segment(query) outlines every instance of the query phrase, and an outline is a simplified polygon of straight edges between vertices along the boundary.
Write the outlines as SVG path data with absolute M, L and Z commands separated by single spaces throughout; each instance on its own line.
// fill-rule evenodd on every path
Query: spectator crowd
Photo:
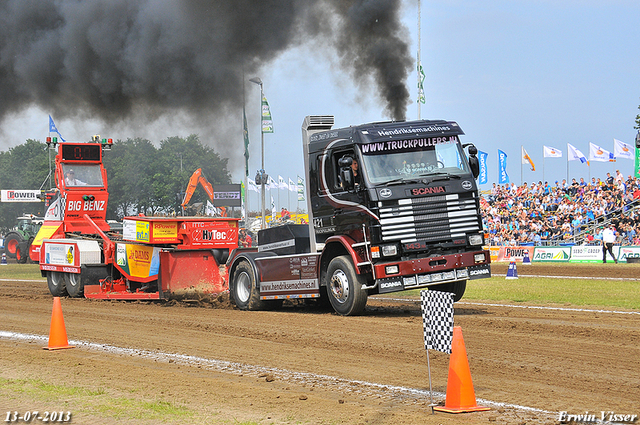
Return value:
M 540 181 L 529 185 L 525 182 L 520 187 L 514 184 L 500 185 L 493 184 L 490 193 L 485 193 L 481 199 L 481 207 L 485 231 L 489 234 L 489 245 L 550 245 L 575 242 L 590 244 L 601 244 L 604 224 L 609 222 L 615 226 L 616 244 L 623 245 L 640 245 L 640 209 L 636 212 L 632 206 L 640 203 L 640 179 L 630 176 L 626 179 L 618 170 L 615 177 L 608 173 L 604 181 L 594 178 L 587 182 L 582 177 L 578 181 L 574 178 L 570 184 L 563 180 L 552 185 Z

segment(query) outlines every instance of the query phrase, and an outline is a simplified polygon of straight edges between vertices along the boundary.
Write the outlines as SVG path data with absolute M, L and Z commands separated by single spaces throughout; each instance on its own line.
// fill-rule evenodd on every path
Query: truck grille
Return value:
M 481 231 L 481 224 L 474 194 L 453 194 L 428 197 L 402 199 L 391 202 L 380 203 L 380 219 L 383 242 L 394 242 L 398 241 L 402 243 L 413 242 L 420 240 L 430 242 L 445 241 L 462 237 Z

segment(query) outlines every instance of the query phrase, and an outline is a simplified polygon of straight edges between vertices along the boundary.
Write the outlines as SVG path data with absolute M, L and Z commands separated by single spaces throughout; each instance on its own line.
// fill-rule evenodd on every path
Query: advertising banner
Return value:
M 521 262 L 527 256 L 532 260 L 534 252 L 534 246 L 529 246 L 521 247 L 515 246 L 517 247 L 500 247 L 499 250 L 498 255 L 495 261 L 505 261 L 512 262 L 510 261 Z M 492 259 L 493 262 L 493 256 Z
M 224 185 L 220 184 L 214 186 L 214 205 L 219 206 L 240 207 L 242 203 L 241 202 L 241 184 L 232 184 Z
M 40 202 L 43 201 L 37 197 L 41 195 L 41 190 L 1 190 L 0 193 L 1 198 L 0 198 L 2 202 Z
M 640 258 L 640 246 L 614 246 L 613 249 L 614 254 L 619 261 L 626 261 L 627 258 Z M 608 261 L 610 258 L 608 255 Z
M 499 177 L 498 184 L 504 184 L 509 183 L 509 177 L 507 173 L 507 154 L 499 149 L 498 154 L 499 168 L 498 173 Z
M 478 151 L 478 155 L 480 168 L 479 172 L 479 184 L 484 184 L 488 183 L 488 179 L 487 164 L 488 153 L 480 151 Z
M 535 247 L 532 262 L 569 262 L 571 254 L 571 247 L 549 246 L 544 247 Z
M 588 263 L 601 262 L 603 257 L 602 246 L 598 245 L 599 246 L 571 246 L 571 254 L 570 263 Z
M 149 278 L 158 274 L 159 264 L 159 254 L 160 248 L 142 245 L 126 244 L 118 243 L 116 246 L 116 264 L 121 271 L 132 277 L 143 278 Z

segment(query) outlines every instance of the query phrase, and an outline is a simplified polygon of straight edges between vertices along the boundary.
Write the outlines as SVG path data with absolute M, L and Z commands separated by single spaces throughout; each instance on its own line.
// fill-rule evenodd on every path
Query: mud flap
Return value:
M 468 268 L 469 272 L 469 279 L 472 280 L 491 277 L 491 271 L 490 264 L 483 265 L 477 266 L 472 266 Z

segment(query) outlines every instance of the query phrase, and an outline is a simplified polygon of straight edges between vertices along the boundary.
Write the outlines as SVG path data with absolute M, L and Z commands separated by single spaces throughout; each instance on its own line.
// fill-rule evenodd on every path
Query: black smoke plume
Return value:
M 148 117 L 158 117 L 169 112 L 180 111 L 195 117 L 227 112 L 242 104 L 242 75 L 254 75 L 277 54 L 310 41 L 325 45 L 358 85 L 364 85 L 371 80 L 376 84 L 369 91 L 379 95 L 389 116 L 394 119 L 404 120 L 409 97 L 405 82 L 412 65 L 404 29 L 399 21 L 400 0 L 31 0 L 3 0 L 0 5 L 0 122 L 9 113 L 21 111 L 31 106 L 40 106 L 61 118 L 85 114 L 113 123 L 140 113 Z

